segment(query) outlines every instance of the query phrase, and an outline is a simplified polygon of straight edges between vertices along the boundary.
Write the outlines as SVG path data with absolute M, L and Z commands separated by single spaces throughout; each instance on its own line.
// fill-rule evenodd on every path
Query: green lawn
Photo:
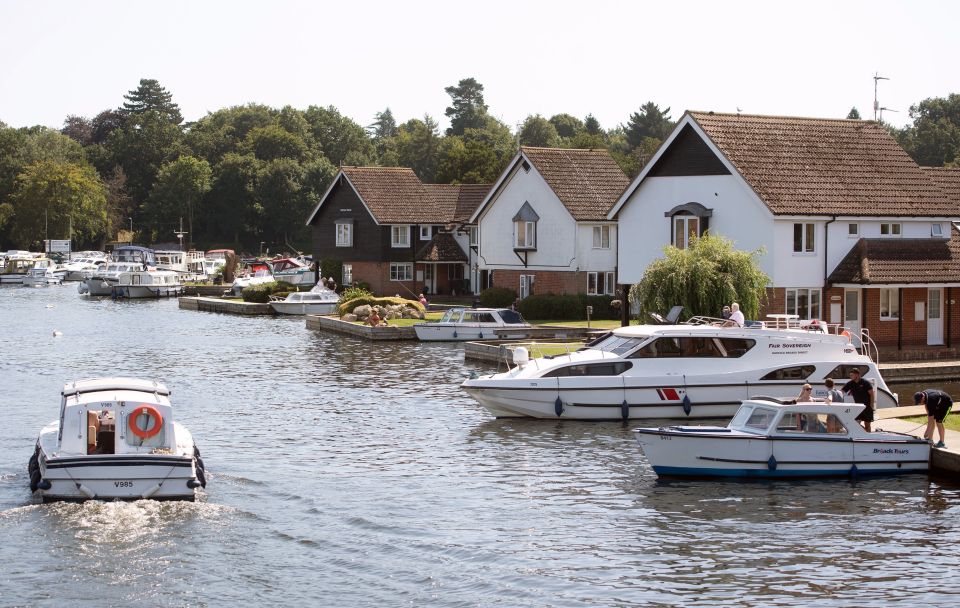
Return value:
M 960 431 L 960 413 L 952 413 L 945 418 L 944 423 L 945 428 L 949 430 Z M 905 421 L 918 424 L 924 423 L 928 420 L 926 416 L 920 416 L 914 417 L 903 418 Z
M 534 325 L 544 325 L 568 327 L 586 328 L 588 323 L 584 320 L 576 321 L 536 320 L 531 320 L 530 323 Z M 620 320 L 591 320 L 589 327 L 592 329 L 614 329 L 621 326 Z

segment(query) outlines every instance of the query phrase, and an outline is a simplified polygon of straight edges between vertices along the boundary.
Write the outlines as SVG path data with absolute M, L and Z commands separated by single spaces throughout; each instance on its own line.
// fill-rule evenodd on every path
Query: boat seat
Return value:
M 92 411 L 87 411 L 87 453 L 92 454 L 96 453 L 98 444 L 98 437 L 100 430 L 100 421 L 97 413 Z

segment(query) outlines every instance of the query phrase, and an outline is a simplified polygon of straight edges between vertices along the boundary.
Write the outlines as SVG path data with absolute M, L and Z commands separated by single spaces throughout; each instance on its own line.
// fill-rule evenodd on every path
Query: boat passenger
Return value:
M 842 403 L 844 400 L 844 394 L 840 389 L 836 388 L 833 378 L 826 378 L 824 382 L 827 391 L 826 402 L 829 403 Z
M 871 424 L 874 419 L 874 412 L 876 400 L 876 392 L 872 385 L 867 381 L 861 378 L 861 374 L 859 369 L 855 367 L 850 370 L 850 380 L 840 389 L 846 394 L 852 395 L 854 402 L 865 405 L 864 409 L 855 419 L 863 423 L 864 428 L 867 432 L 871 432 Z
M 796 399 L 796 403 L 801 403 L 810 402 L 814 400 L 812 396 L 812 385 L 807 383 L 803 385 L 800 393 Z
M 952 398 L 946 392 L 936 389 L 927 389 L 914 394 L 915 405 L 924 405 L 927 415 L 928 422 L 924 435 L 925 439 L 932 443 L 934 424 L 939 434 L 940 440 L 934 447 L 945 448 L 945 431 L 943 421 L 950 411 L 953 404 Z
M 724 325 L 726 327 L 743 327 L 745 323 L 745 319 L 743 314 L 740 310 L 739 304 L 735 302 L 730 305 L 730 313 L 729 317 Z

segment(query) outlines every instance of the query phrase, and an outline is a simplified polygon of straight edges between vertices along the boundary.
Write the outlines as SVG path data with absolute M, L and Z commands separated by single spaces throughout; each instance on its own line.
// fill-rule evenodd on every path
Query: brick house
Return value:
M 361 281 L 379 294 L 413 297 L 420 293 L 436 294 L 465 293 L 478 284 L 471 272 L 476 260 L 475 247 L 476 231 L 467 221 L 488 190 L 490 185 L 445 185 L 423 184 L 411 169 L 392 167 L 342 167 L 306 222 L 312 229 L 314 257 L 318 260 L 341 262 L 343 270 L 340 282 L 346 286 Z
M 502 287 L 515 290 L 522 299 L 533 293 L 574 294 L 613 294 L 616 283 L 617 222 L 606 219 L 606 214 L 630 181 L 606 150 L 564 149 L 522 147 L 471 216 L 470 221 L 478 226 L 479 234 L 477 259 L 481 287 Z
M 686 112 L 668 138 L 619 199 L 607 217 L 620 223 L 619 274 L 624 285 L 639 282 L 647 265 L 660 256 L 663 245 L 686 246 L 690 236 L 709 232 L 731 238 L 739 250 L 764 250 L 759 263 L 772 280 L 762 314 L 787 313 L 868 330 L 884 358 L 955 356 L 960 322 L 955 300 L 960 282 L 960 236 L 952 224 L 960 218 L 958 170 L 920 168 L 880 124 L 870 121 L 840 120 Z

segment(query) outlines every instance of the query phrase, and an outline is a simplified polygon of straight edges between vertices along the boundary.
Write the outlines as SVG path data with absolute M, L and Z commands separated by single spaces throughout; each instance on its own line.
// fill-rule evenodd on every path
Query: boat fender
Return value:
M 198 481 L 201 486 L 205 488 L 206 484 L 205 473 L 205 466 L 201 458 L 197 457 L 195 466 L 196 470 L 196 476 Z
M 161 489 L 163 483 L 158 483 L 153 486 L 141 494 L 141 497 L 145 499 L 151 498 L 155 493 Z
M 89 498 L 92 499 L 96 497 L 96 494 L 87 486 L 83 484 L 77 483 L 76 485 L 78 490 Z
M 854 478 L 856 478 L 858 474 L 858 469 L 855 463 L 851 466 L 850 472 L 850 476 Z
M 621 405 L 621 416 L 623 420 L 627 420 L 629 417 L 629 406 L 626 400 L 624 399 Z
M 777 468 L 777 461 L 773 455 L 772 454 L 767 462 L 768 469 L 771 471 L 775 471 Z
M 48 480 L 44 479 L 42 479 L 38 485 L 38 489 L 43 490 L 45 491 L 50 489 L 52 487 L 52 483 Z
M 684 395 L 683 402 L 683 410 L 688 417 L 692 410 L 692 404 L 690 399 L 688 395 Z
M 195 489 L 202 486 L 201 482 L 197 480 L 192 479 L 187 481 L 187 487 L 191 489 Z
M 456 330 L 454 330 L 453 335 L 454 338 L 457 338 L 458 336 L 458 334 Z
M 560 417 L 563 413 L 564 409 L 562 401 L 558 395 L 555 401 L 555 412 L 557 417 Z
M 41 479 L 41 475 L 39 470 L 33 470 L 30 474 L 30 485 L 31 493 L 36 492 L 39 486 Z
M 134 408 L 128 417 L 128 423 L 131 431 L 138 437 L 144 440 L 153 437 L 159 433 L 163 424 L 163 418 L 159 411 L 155 408 L 146 404 L 142 404 Z M 138 425 L 137 420 L 140 414 L 148 415 L 154 419 L 154 425 L 151 429 L 142 428 Z

